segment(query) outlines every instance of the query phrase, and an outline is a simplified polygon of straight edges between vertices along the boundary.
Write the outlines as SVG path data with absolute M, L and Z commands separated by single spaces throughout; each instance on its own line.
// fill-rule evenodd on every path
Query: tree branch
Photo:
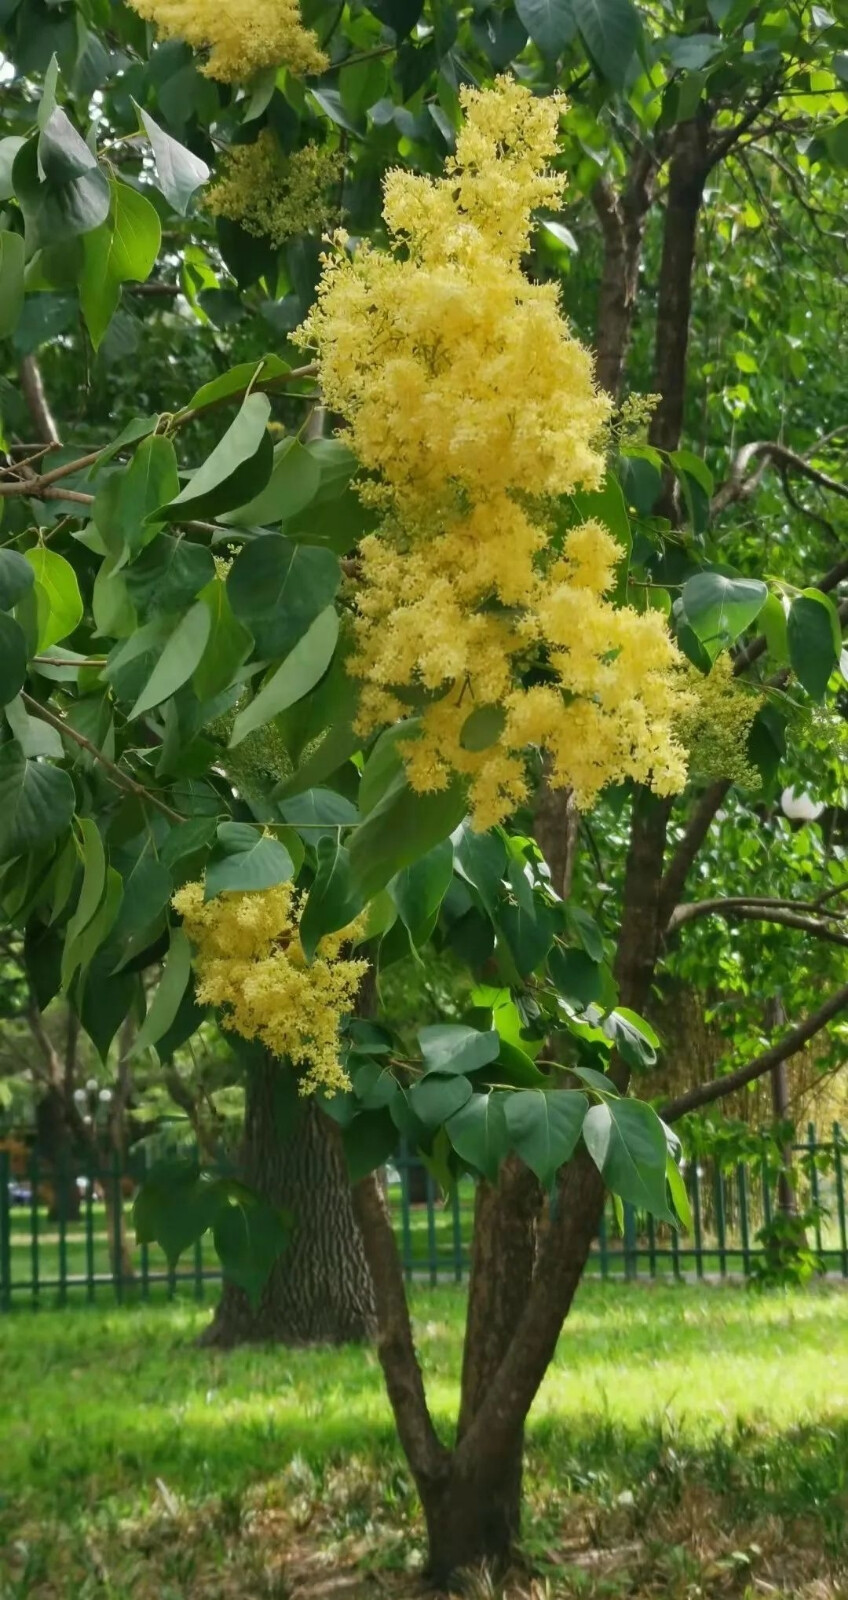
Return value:
M 727 479 L 714 493 L 711 503 L 711 512 L 718 516 L 728 505 L 749 497 L 757 488 L 768 465 L 774 464 L 799 473 L 826 490 L 843 498 L 848 498 L 848 486 L 813 466 L 808 459 L 776 441 L 751 441 L 741 448 L 734 459 Z
M 57 425 L 51 411 L 44 388 L 40 366 L 34 354 L 27 354 L 21 361 L 19 372 L 22 392 L 37 436 L 43 442 L 53 446 L 59 445 L 61 441 Z
M 365 1253 L 374 1285 L 378 1324 L 378 1353 L 403 1450 L 422 1494 L 447 1478 L 451 1456 L 437 1436 L 427 1404 L 423 1380 L 414 1345 L 399 1253 L 378 1177 L 373 1173 L 352 1186 L 353 1207 L 361 1231 Z
M 806 915 L 790 902 L 770 902 L 750 903 L 739 897 L 731 897 L 685 903 L 677 906 L 668 921 L 667 933 L 672 933 L 685 924 L 709 915 L 717 915 L 729 919 L 752 920 L 777 924 L 801 930 L 833 944 L 848 946 L 848 934 L 831 927 L 819 916 Z
M 817 1010 L 790 1031 L 775 1045 L 734 1072 L 691 1089 L 662 1108 L 661 1115 L 666 1122 L 674 1122 L 687 1113 L 726 1096 L 765 1075 L 774 1067 L 797 1053 L 848 1006 L 848 983 Z
M 173 822 L 180 823 L 187 819 L 175 811 L 151 791 L 125 773 L 102 753 L 92 741 L 27 693 L 22 691 L 21 698 L 28 710 L 56 729 L 62 736 L 69 739 L 83 749 L 102 766 L 110 780 L 119 788 L 135 795 L 143 801 L 153 806 Z

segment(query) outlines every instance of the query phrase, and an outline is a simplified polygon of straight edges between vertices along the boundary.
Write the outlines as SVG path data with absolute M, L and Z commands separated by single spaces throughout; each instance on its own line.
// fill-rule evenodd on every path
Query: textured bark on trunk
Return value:
M 642 146 L 633 159 L 627 183 L 620 194 L 607 180 L 599 179 L 592 192 L 591 198 L 600 223 L 604 241 L 603 261 L 597 313 L 595 370 L 598 384 L 616 400 L 620 394 L 636 305 L 645 220 L 653 198 L 658 158 L 654 150 Z
M 226 1282 L 212 1323 L 202 1342 L 228 1348 L 247 1342 L 273 1341 L 294 1345 L 359 1341 L 374 1338 L 376 1330 L 373 1288 L 351 1202 L 350 1189 L 336 1127 L 310 1099 L 301 1104 L 296 1127 L 286 1135 L 279 1130 L 275 1110 L 275 1086 L 282 1067 L 270 1058 L 251 1068 L 246 1085 L 245 1127 L 241 1166 L 243 1179 L 273 1204 L 288 1209 L 294 1218 L 291 1243 L 273 1267 L 258 1307 L 254 1308 L 243 1290 Z

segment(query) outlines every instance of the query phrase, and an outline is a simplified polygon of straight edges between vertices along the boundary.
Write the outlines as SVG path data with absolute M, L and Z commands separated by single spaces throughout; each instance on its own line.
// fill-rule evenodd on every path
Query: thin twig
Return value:
M 130 777 L 104 755 L 92 741 L 27 693 L 22 691 L 21 698 L 28 710 L 83 749 L 102 766 L 110 779 L 116 786 L 134 795 L 153 806 L 173 822 L 180 823 L 186 820 L 181 814 L 175 811 L 151 791 Z

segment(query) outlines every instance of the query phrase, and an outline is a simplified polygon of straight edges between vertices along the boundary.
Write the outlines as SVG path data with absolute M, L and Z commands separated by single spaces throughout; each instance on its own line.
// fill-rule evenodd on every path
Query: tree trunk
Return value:
M 300 1104 L 295 1128 L 279 1130 L 276 1106 L 280 1076 L 285 1069 L 270 1057 L 250 1068 L 246 1085 L 245 1127 L 241 1166 L 243 1180 L 273 1204 L 291 1212 L 294 1228 L 289 1246 L 274 1265 L 258 1306 L 254 1308 L 243 1290 L 226 1282 L 212 1323 L 202 1341 L 227 1349 L 246 1342 L 272 1341 L 294 1345 L 370 1340 L 376 1333 L 373 1288 L 351 1202 L 350 1188 L 336 1128 L 311 1099 Z
M 65 1102 L 62 1090 L 56 1084 L 50 1084 L 36 1106 L 36 1124 L 38 1149 L 49 1164 L 51 1189 L 53 1196 L 49 1211 L 49 1221 L 78 1221 L 81 1213 L 80 1198 L 74 1171 L 73 1144 L 65 1113 Z
M 519 1531 L 522 1473 L 523 1430 L 495 1464 L 488 1460 L 485 1475 L 464 1472 L 456 1466 L 443 1486 L 434 1489 L 423 1498 L 428 1540 L 427 1576 L 437 1585 L 447 1584 L 456 1573 L 465 1568 L 478 1568 L 484 1561 L 493 1571 L 501 1571 L 508 1565 Z
M 798 1201 L 793 1179 L 793 1151 L 791 1141 L 781 1147 L 782 1164 L 778 1179 L 778 1208 L 781 1215 L 794 1218 L 798 1213 Z M 776 1124 L 787 1123 L 790 1113 L 788 1062 L 783 1059 L 773 1067 L 770 1074 L 773 1115 Z M 765 1026 L 768 1033 L 786 1025 L 787 1019 L 782 1001 L 778 996 L 766 1002 Z

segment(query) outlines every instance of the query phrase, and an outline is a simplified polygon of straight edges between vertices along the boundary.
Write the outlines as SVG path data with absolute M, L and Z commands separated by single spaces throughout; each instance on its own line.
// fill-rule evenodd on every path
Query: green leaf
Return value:
M 155 520 L 178 520 L 214 517 L 243 503 L 246 497 L 257 494 L 269 480 L 273 463 L 273 445 L 267 427 L 271 403 L 263 393 L 252 393 L 245 398 L 233 423 L 208 457 L 177 496 L 159 509 Z
M 31 716 L 25 708 L 22 699 L 18 696 L 5 705 L 5 715 L 14 739 L 18 741 L 26 757 L 47 757 L 60 761 L 65 753 L 62 738 L 58 730 L 37 716 Z
M 312 454 L 295 437 L 289 437 L 274 449 L 274 466 L 270 479 L 259 495 L 245 505 L 223 515 L 220 520 L 226 524 L 247 527 L 275 523 L 294 517 L 313 501 L 318 491 L 321 480 L 320 466 Z
M 363 817 L 372 811 L 398 777 L 403 774 L 403 759 L 402 750 L 404 742 L 412 738 L 420 725 L 417 718 L 395 724 L 381 733 L 370 750 L 363 771 L 358 794 L 359 809 Z
M 29 138 L 19 151 L 13 165 L 14 190 L 24 216 L 27 251 L 30 256 L 38 249 L 84 234 L 102 223 L 108 214 L 110 201 L 109 183 L 91 151 L 73 127 L 63 110 L 56 108 L 38 139 Z M 39 157 L 44 170 L 43 180 L 39 170 Z
M 516 0 L 516 12 L 534 43 L 548 60 L 555 61 L 576 34 L 576 19 L 569 0 Z
M 273 1206 L 259 1196 L 246 1196 L 236 1203 L 223 1205 L 215 1218 L 213 1233 L 215 1248 L 221 1262 L 224 1276 L 244 1289 L 253 1305 L 257 1306 L 273 1267 L 290 1240 L 292 1220 L 289 1214 Z
M 398 1132 L 389 1110 L 383 1110 L 358 1115 L 351 1124 L 342 1128 L 341 1138 L 350 1182 L 354 1184 L 385 1163 L 394 1153 L 398 1144 Z
M 73 815 L 75 802 L 74 787 L 68 774 L 59 767 L 26 757 L 16 740 L 0 747 L 0 862 L 50 843 L 67 828 Z
M 137 610 L 143 615 L 151 618 L 160 613 L 174 613 L 182 611 L 216 576 L 213 555 L 207 547 L 160 533 L 152 543 L 124 573 L 128 593 Z
M 673 1221 L 666 1195 L 667 1146 L 665 1133 L 657 1114 L 643 1102 L 620 1098 L 591 1106 L 583 1122 L 583 1137 L 590 1154 L 609 1188 L 622 1199 L 666 1221 Z
M 408 1092 L 409 1105 L 414 1114 L 424 1126 L 431 1130 L 444 1125 L 464 1106 L 473 1093 L 472 1085 L 469 1079 L 461 1074 L 443 1075 L 431 1073 L 412 1085 Z
M 280 535 L 268 534 L 255 539 L 243 549 L 235 561 L 227 579 L 228 592 L 233 611 L 254 635 L 257 656 L 271 660 L 287 653 L 315 620 L 334 600 L 341 578 L 338 560 L 331 551 L 299 544 Z
M 242 892 L 266 889 L 291 879 L 294 871 L 291 857 L 286 847 L 250 824 L 230 822 L 221 824 L 217 831 L 218 845 L 222 854 L 211 861 L 207 869 L 204 897 L 207 901 L 224 891 L 236 890 Z
M 666 1177 L 674 1209 L 683 1226 L 687 1231 L 691 1231 L 693 1227 L 693 1221 L 691 1207 L 685 1182 L 673 1155 L 669 1152 L 667 1156 Z
M 165 645 L 161 655 L 130 713 L 130 720 L 135 719 L 156 706 L 173 694 L 188 680 L 199 666 L 210 636 L 212 621 L 209 609 L 202 601 L 197 601 L 181 620 Z
M 587 1097 L 579 1091 L 569 1090 L 538 1091 L 524 1090 L 508 1095 L 504 1106 L 506 1121 L 513 1149 L 536 1176 L 543 1187 L 548 1188 L 560 1167 L 569 1160 L 577 1144 L 588 1107 Z
M 83 242 L 83 266 L 79 281 L 80 304 L 94 349 L 98 349 L 120 299 L 122 284 L 129 281 L 142 282 L 149 277 L 158 256 L 161 240 L 161 227 L 156 209 L 141 193 L 112 179 L 110 212 L 105 222 L 85 235 Z
M 682 590 L 682 606 L 686 621 L 713 661 L 723 649 L 730 645 L 758 616 L 768 597 L 768 586 L 759 580 L 729 577 L 717 572 L 702 572 L 687 581 Z
M 173 1023 L 190 980 L 191 972 L 191 950 L 188 938 L 181 927 L 174 927 L 171 931 L 170 943 L 159 984 L 149 1004 L 145 1018 L 133 1044 L 132 1057 L 138 1056 L 164 1036 Z
M 183 1159 L 157 1163 L 139 1191 L 133 1206 L 133 1219 L 138 1243 L 158 1243 L 164 1252 L 170 1267 L 174 1268 L 183 1251 L 198 1240 L 213 1224 L 225 1200 L 225 1190 L 221 1180 L 200 1172 L 195 1162 Z
M 548 954 L 552 944 L 557 923 L 553 909 L 532 899 L 528 909 L 521 905 L 504 905 L 498 915 L 498 925 L 502 930 L 519 973 L 524 979 L 535 971 Z
M 65 558 L 44 546 L 38 546 L 24 554 L 34 573 L 37 627 L 37 653 L 41 652 L 69 636 L 79 624 L 83 615 L 83 604 L 76 575 L 73 568 Z
M 635 1070 L 645 1070 L 656 1063 L 660 1040 L 649 1024 L 630 1009 L 618 1006 L 605 1017 L 602 1030 L 613 1042 L 617 1051 L 624 1061 Z
M 26 142 L 25 138 L 18 136 L 9 136 L 0 139 L 0 200 L 4 201 L 14 197 L 13 168 L 14 160 Z
M 309 692 L 323 676 L 331 661 L 338 640 L 339 620 L 335 608 L 331 605 L 321 612 L 246 708 L 236 716 L 229 747 L 234 748 L 249 734 L 265 724 Z
M 350 844 L 351 865 L 354 879 L 359 885 L 364 900 L 368 900 L 399 871 L 428 852 L 436 843 L 450 835 L 464 816 L 467 805 L 464 788 L 458 781 L 438 793 L 420 794 L 414 792 L 402 776 L 398 776 L 375 807 L 353 832 Z
M 133 102 L 140 121 L 149 138 L 154 158 L 159 189 L 179 215 L 187 216 L 194 196 L 211 175 L 208 165 L 170 135 L 143 109 Z
M 26 557 L 11 549 L 0 549 L 0 610 L 9 611 L 33 586 L 35 579 L 33 567 Z
M 114 926 L 113 937 L 120 958 L 116 963 L 116 971 L 145 947 L 152 933 L 161 920 L 170 900 L 173 886 L 171 876 L 164 863 L 152 853 L 152 845 L 146 847 L 122 872 L 123 898 L 119 916 Z M 116 853 L 114 858 L 117 864 L 123 865 Z
M 445 839 L 417 861 L 399 873 L 390 884 L 390 893 L 400 916 L 408 930 L 413 944 L 419 947 L 424 944 L 433 932 L 440 908 L 453 877 L 453 849 L 450 839 Z
M 618 1097 L 618 1091 L 615 1085 L 606 1073 L 598 1071 L 593 1068 L 574 1065 L 568 1069 L 588 1087 L 601 1094 Z
M 787 637 L 791 665 L 800 683 L 815 700 L 823 698 L 831 675 L 839 660 L 839 651 L 834 634 L 834 610 L 828 596 L 811 590 L 793 599 L 787 621 Z
M 509 1149 L 509 1138 L 504 1107 L 507 1096 L 496 1091 L 484 1094 L 473 1094 L 461 1109 L 452 1116 L 445 1126 L 452 1147 L 461 1158 L 493 1184 L 497 1183 L 499 1168 Z
M 548 968 L 559 995 L 565 999 L 576 1003 L 583 1009 L 599 999 L 603 989 L 601 965 L 583 950 L 570 949 L 564 950 L 556 944 L 549 953 Z
M 6 706 L 17 697 L 25 681 L 27 666 L 27 653 L 25 636 L 18 623 L 5 612 L 0 611 L 0 705 Z
M 235 674 L 250 653 L 253 643 L 252 635 L 235 616 L 231 608 L 225 582 L 217 573 L 213 580 L 202 591 L 200 598 L 210 614 L 210 631 L 202 657 L 193 675 L 192 682 L 195 693 L 201 702 L 212 699 L 231 685 Z
M 259 362 L 253 361 L 240 363 L 202 386 L 193 394 L 186 409 L 191 410 L 205 407 L 242 392 L 259 379 L 264 383 L 275 378 L 285 377 L 291 370 L 290 365 L 280 357 L 270 354 L 263 357 Z
M 351 1077 L 355 1096 L 366 1110 L 378 1110 L 389 1107 L 401 1091 L 391 1066 L 366 1059 L 361 1064 L 351 1068 Z
M 495 1060 L 501 1048 L 501 1039 L 495 1030 L 481 1031 L 464 1025 L 448 1024 L 435 1024 L 419 1030 L 418 1039 L 427 1072 L 437 1072 L 443 1074 L 468 1074 Z
M 463 749 L 474 752 L 486 750 L 496 743 L 505 726 L 505 713 L 501 707 L 490 705 L 478 707 L 469 714 L 460 731 L 460 744 Z
M 567 903 L 565 907 L 566 924 L 570 932 L 576 936 L 585 952 L 595 961 L 602 961 L 604 951 L 602 934 L 595 919 L 581 907 Z
M 769 656 L 779 666 L 789 665 L 788 628 L 788 608 L 785 609 L 782 597 L 776 594 L 769 594 L 759 618 L 759 627 L 765 637 Z
M 490 1071 L 485 1074 L 487 1080 L 502 1086 L 506 1086 L 516 1089 L 550 1088 L 550 1078 L 538 1068 L 530 1055 L 511 1041 L 504 1038 L 500 1038 L 498 1055 Z
M 571 9 L 588 53 L 604 77 L 617 87 L 623 87 L 641 36 L 641 27 L 638 13 L 630 0 L 570 0 Z
M 23 305 L 25 291 L 24 278 L 25 244 L 22 235 L 9 231 L 0 231 L 0 338 L 7 338 L 13 333 L 17 325 Z
M 506 870 L 507 860 L 506 848 L 501 835 L 495 832 L 482 834 L 475 832 L 469 822 L 465 822 L 453 835 L 455 869 L 475 890 L 484 909 L 492 916 L 499 899 Z
M 83 879 L 77 908 L 67 924 L 62 960 L 62 987 L 66 988 L 80 963 L 79 938 L 92 921 L 100 906 L 106 885 L 107 861 L 100 831 L 94 821 L 88 818 L 81 818 L 79 825 L 82 839 Z
M 311 962 L 322 937 L 345 927 L 357 916 L 364 903 L 351 879 L 349 852 L 340 842 L 339 835 L 321 838 L 317 847 L 317 873 L 305 904 L 300 924 L 300 939 L 307 961 Z

